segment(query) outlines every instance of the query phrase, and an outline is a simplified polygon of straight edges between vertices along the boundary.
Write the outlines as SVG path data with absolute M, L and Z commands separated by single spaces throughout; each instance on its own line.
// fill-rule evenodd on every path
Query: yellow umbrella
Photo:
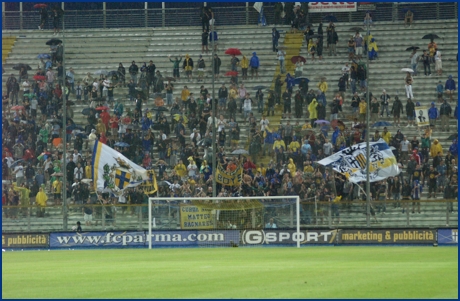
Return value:
M 179 121 L 181 119 L 182 119 L 184 123 L 188 123 L 188 118 L 184 115 L 179 114 L 175 114 L 173 115 L 174 119 L 174 120 Z

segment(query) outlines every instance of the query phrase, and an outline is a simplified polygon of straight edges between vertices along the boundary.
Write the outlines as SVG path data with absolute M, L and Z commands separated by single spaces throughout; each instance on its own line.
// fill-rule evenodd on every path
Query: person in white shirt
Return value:
M 218 132 L 221 132 L 223 128 L 224 130 L 227 124 L 226 120 L 225 120 L 223 115 L 220 115 L 220 116 L 217 122 Z
M 90 135 L 88 137 L 88 141 L 89 141 L 88 145 L 92 151 L 93 147 L 94 148 L 95 141 L 97 138 L 96 134 L 96 130 L 94 129 L 92 129 Z
M 404 137 L 400 144 L 401 158 L 400 156 L 401 162 L 403 162 L 405 165 L 407 162 L 409 157 L 408 155 L 410 151 L 411 145 L 411 143 L 406 139 L 408 138 Z
M 265 228 L 270 229 L 276 229 L 277 227 L 277 226 L 274 222 L 273 218 L 270 218 L 269 223 L 268 222 L 265 226 Z
M 19 187 L 21 186 L 24 181 L 24 172 L 23 168 L 22 163 L 18 163 L 18 165 L 14 168 L 13 173 L 15 174 L 16 178 L 16 186 Z
M 342 76 L 344 76 L 344 81 L 345 79 L 347 86 L 347 90 L 349 87 L 349 76 L 350 66 L 349 68 L 348 63 L 346 63 L 345 66 L 342 67 Z
M 189 158 L 189 165 L 187 166 L 188 174 L 189 177 L 194 178 L 196 176 L 197 172 L 197 166 L 193 159 L 194 158 Z
M 269 125 L 269 121 L 270 120 L 266 119 L 265 115 L 263 115 L 261 121 L 260 119 L 260 123 L 261 129 L 260 127 L 261 132 L 265 131 L 266 127 L 267 126 Z
M 74 177 L 75 181 L 83 179 L 84 172 L 83 168 L 79 162 L 77 165 L 78 166 L 74 168 Z
M 83 92 L 83 88 L 84 89 L 80 82 L 81 81 L 78 81 L 76 87 L 75 86 L 76 99 L 77 101 L 81 101 Z
M 279 50 L 277 53 L 278 61 L 279 59 L 280 69 L 280 73 L 282 74 L 286 73 L 285 64 L 285 58 L 286 52 Z
M 77 164 L 79 157 L 80 156 L 81 156 L 80 152 L 79 154 L 77 149 L 74 149 L 74 153 L 72 155 L 73 158 L 72 159 L 73 162 Z
M 325 156 L 330 156 L 332 154 L 332 150 L 333 146 L 331 142 L 328 141 L 328 139 L 325 139 L 325 143 L 323 145 L 323 152 Z
M 250 94 L 246 94 L 246 97 L 243 102 L 243 106 L 244 118 L 246 121 L 248 117 L 252 110 L 252 99 L 248 96 L 250 96 Z
M 30 88 L 30 84 L 28 80 L 26 79 L 22 84 L 23 92 L 23 102 L 25 98 L 25 96 L 24 95 L 29 94 Z
M 111 82 L 110 80 L 106 79 L 103 82 L 103 95 L 101 96 L 105 97 L 108 97 L 108 87 L 110 86 Z
M 37 97 L 33 97 L 30 103 L 31 115 L 34 119 L 37 116 L 37 112 L 38 102 L 36 98 Z
M 442 62 L 441 53 L 436 47 L 435 52 L 435 57 L 434 55 L 435 64 L 435 70 L 437 71 L 437 75 L 440 76 L 442 75 Z
M 208 130 L 212 130 L 212 129 L 213 117 L 214 119 L 216 129 L 218 126 L 218 121 L 219 121 L 215 116 L 214 118 L 212 113 L 211 111 L 210 117 L 208 119 L 207 124 L 207 128 Z

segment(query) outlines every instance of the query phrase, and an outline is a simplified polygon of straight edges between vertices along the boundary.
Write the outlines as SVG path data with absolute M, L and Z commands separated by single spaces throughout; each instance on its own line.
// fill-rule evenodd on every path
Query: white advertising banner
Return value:
M 308 5 L 308 12 L 310 13 L 333 12 L 348 12 L 357 11 L 357 2 L 309 2 Z
M 420 127 L 429 125 L 429 120 L 428 113 L 429 107 L 427 106 L 416 106 L 415 109 L 415 118 L 418 126 Z

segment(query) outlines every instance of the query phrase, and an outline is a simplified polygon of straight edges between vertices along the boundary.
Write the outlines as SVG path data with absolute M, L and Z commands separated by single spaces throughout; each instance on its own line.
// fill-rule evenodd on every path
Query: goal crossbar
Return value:
M 296 232 L 300 234 L 300 197 L 297 195 L 293 195 L 291 196 L 275 196 L 239 197 L 149 197 L 148 202 L 148 228 L 149 240 L 148 238 L 149 245 L 149 249 L 153 248 L 152 247 L 152 240 L 150 239 L 152 236 L 152 205 L 153 201 L 164 201 L 168 202 L 177 201 L 189 201 L 194 205 L 199 204 L 199 202 L 213 201 L 217 203 L 219 201 L 243 201 L 248 200 L 250 205 L 255 204 L 255 201 L 262 202 L 265 200 L 295 200 L 296 212 Z M 208 206 L 214 203 L 203 203 L 204 207 Z M 300 240 L 297 240 L 297 247 L 300 248 Z M 221 208 L 218 210 L 226 210 L 225 208 Z

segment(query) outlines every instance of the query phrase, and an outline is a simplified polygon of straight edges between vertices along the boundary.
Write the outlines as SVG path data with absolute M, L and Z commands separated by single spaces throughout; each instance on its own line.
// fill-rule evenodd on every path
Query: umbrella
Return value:
M 93 108 L 87 108 L 83 109 L 81 113 L 84 115 L 88 116 L 90 115 L 94 115 L 96 112 L 97 111 Z
M 174 120 L 178 121 L 182 118 L 185 124 L 186 123 L 188 122 L 188 118 L 184 115 L 178 114 L 174 114 L 173 116 Z
M 268 87 L 261 85 L 257 85 L 259 86 L 254 86 L 253 89 L 256 90 L 260 90 L 258 89 L 263 90 L 267 88 L 268 88 Z
M 453 140 L 458 138 L 458 134 L 456 133 L 451 135 L 446 139 L 449 140 Z
M 38 8 L 43 8 L 49 6 L 46 4 L 36 4 L 32 7 L 35 8 L 37 9 Z
M 121 74 L 117 71 L 111 71 L 106 74 L 110 77 L 113 77 L 111 76 L 115 75 L 119 76 Z
M 59 45 L 57 44 L 62 43 L 62 40 L 56 39 L 55 38 L 48 40 L 46 43 L 46 45 Z
M 429 33 L 431 34 L 428 34 L 422 37 L 422 39 L 430 39 L 430 40 L 434 39 L 438 39 L 441 38 L 437 35 L 433 33 Z
M 141 99 L 145 99 L 147 98 L 143 90 L 136 88 L 136 95 L 139 94 Z
M 115 146 L 122 147 L 129 147 L 130 145 L 124 142 L 117 142 L 113 145 Z
M 413 69 L 409 68 L 402 68 L 401 71 L 404 72 L 408 72 L 412 73 L 415 71 Z
M 80 136 L 78 137 L 85 138 L 87 135 L 84 133 L 80 133 L 82 132 L 75 134 L 75 136 Z
M 166 77 L 164 78 L 168 81 L 175 81 L 177 80 L 173 77 Z
M 315 38 L 320 38 L 324 36 L 319 34 L 314 34 L 312 35 L 307 35 L 306 38 L 307 40 Z
M 335 16 L 331 15 L 326 15 L 328 16 L 323 17 L 323 20 L 329 22 L 337 22 L 338 20 Z
M 154 107 L 152 110 L 161 112 L 162 111 L 166 112 L 169 111 L 166 107 L 162 106 L 158 106 L 160 107 Z
M 388 122 L 384 121 L 379 121 L 372 125 L 372 127 L 377 127 L 388 126 L 392 126 L 392 124 Z
M 320 124 L 324 123 L 329 124 L 330 122 L 326 120 L 316 120 L 314 123 Z
M 406 50 L 406 51 L 410 51 L 418 49 L 419 49 L 421 48 L 414 46 L 410 46 L 412 47 L 408 47 Z
M 231 152 L 233 153 L 230 154 L 235 155 L 240 155 L 249 154 L 247 150 L 243 149 L 237 149 Z
M 360 124 L 362 123 L 355 125 L 353 128 L 359 129 L 366 128 L 366 124 Z
M 50 175 L 52 176 L 63 176 L 63 173 L 61 172 L 56 172 L 52 174 Z
M 238 72 L 236 71 L 229 71 L 225 73 L 225 76 L 237 76 L 238 74 Z
M 49 59 L 52 57 L 48 54 L 44 53 L 40 54 L 38 54 L 37 59 Z
M 15 161 L 11 164 L 10 168 L 12 168 L 16 167 L 17 164 L 24 161 L 23 159 L 18 159 L 20 160 Z
M 87 184 L 88 184 L 93 181 L 91 180 L 93 179 L 84 178 L 86 179 L 82 179 L 81 182 Z
M 110 108 L 106 106 L 101 106 L 94 108 L 99 111 L 100 110 L 109 110 Z
M 27 64 L 19 63 L 12 67 L 12 69 L 17 70 L 19 70 L 24 67 L 25 68 L 27 69 L 25 70 L 32 70 L 32 68 Z
M 93 73 L 96 75 L 106 75 L 109 73 L 107 71 L 103 70 L 98 70 Z
M 361 27 L 352 27 L 348 30 L 352 31 L 356 31 L 354 32 L 359 31 L 363 31 L 365 30 Z
M 293 56 L 291 57 L 291 61 L 294 65 L 298 60 L 300 57 L 301 62 L 306 63 L 306 59 L 302 56 Z
M 241 51 L 239 49 L 235 48 L 230 48 L 226 50 L 225 53 L 225 54 L 230 55 L 242 55 Z
M 208 146 L 212 145 L 212 139 L 210 138 L 205 138 L 197 142 L 197 145 L 200 146 Z
M 45 80 L 47 78 L 45 76 L 37 75 L 35 75 L 34 77 L 33 75 L 33 79 L 37 81 Z
M 150 95 L 152 96 L 151 97 L 155 99 L 158 98 L 166 98 L 166 93 L 154 93 Z
M 335 119 L 335 120 L 332 121 L 330 125 L 331 125 L 332 128 L 339 127 L 343 128 L 345 127 L 345 123 L 344 125 L 343 121 Z
M 302 81 L 300 80 L 304 80 L 308 83 L 310 80 L 306 77 L 299 77 L 294 79 L 294 83 L 297 85 Z
M 15 105 L 17 106 L 14 106 L 10 109 L 13 110 L 17 110 L 15 111 L 24 110 L 24 107 L 22 106 Z

